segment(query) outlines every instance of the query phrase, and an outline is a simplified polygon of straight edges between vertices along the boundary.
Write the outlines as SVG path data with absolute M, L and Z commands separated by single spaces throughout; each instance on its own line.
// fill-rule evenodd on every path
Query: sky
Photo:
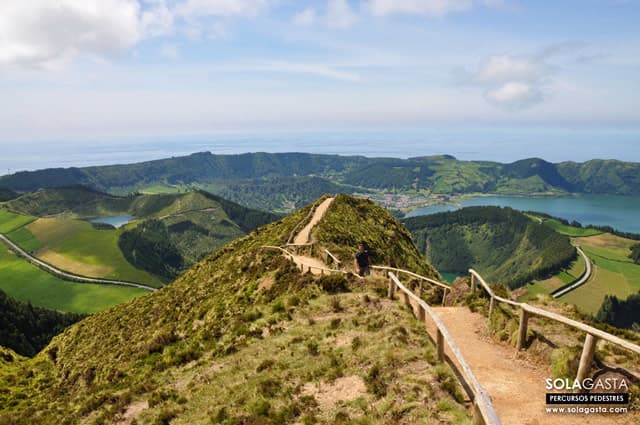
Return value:
M 24 142 L 116 140 L 139 137 L 205 135 L 223 131 L 249 132 L 315 129 L 440 127 L 639 128 L 640 120 L 640 0 L 268 0 L 0 0 L 0 145 L 11 147 Z

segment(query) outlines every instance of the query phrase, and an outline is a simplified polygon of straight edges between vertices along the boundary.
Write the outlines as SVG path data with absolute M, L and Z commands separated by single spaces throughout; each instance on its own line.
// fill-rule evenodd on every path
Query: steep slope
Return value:
M 513 288 L 523 285 L 533 279 L 550 275 L 568 265 L 577 255 L 567 236 L 561 235 L 544 225 L 534 221 L 518 211 L 509 208 L 489 207 L 469 207 L 458 211 L 411 218 L 404 221 L 416 241 L 418 247 L 439 270 L 456 273 L 465 274 L 469 268 L 475 268 L 491 281 L 503 283 Z
M 350 267 L 353 262 L 358 243 L 363 240 L 368 245 L 372 264 L 385 265 L 407 269 L 431 277 L 438 277 L 437 271 L 425 261 L 414 245 L 410 234 L 399 221 L 385 210 L 369 200 L 360 199 L 344 195 L 338 195 L 325 215 L 312 232 L 312 238 L 335 255 L 345 264 Z
M 376 291 L 377 281 L 370 280 L 369 290 L 341 275 L 317 276 L 300 273 L 290 261 L 273 251 L 261 249 L 263 245 L 284 245 L 291 233 L 310 212 L 310 205 L 289 216 L 259 229 L 212 254 L 162 290 L 89 317 L 58 336 L 35 359 L 0 367 L 0 373 L 5 379 L 0 388 L 0 423 L 111 423 L 118 418 L 127 423 L 135 416 L 143 423 L 162 422 L 185 423 L 290 423 L 299 420 L 326 423 L 364 417 L 375 423 L 410 423 L 427 420 L 466 422 L 470 414 L 447 366 L 434 361 L 434 352 L 421 325 L 410 321 L 407 310 L 380 299 L 376 293 L 385 294 L 384 284 Z M 385 252 L 384 258 L 394 264 L 431 269 L 410 244 L 408 232 L 386 212 L 366 201 L 339 196 L 326 214 L 321 235 L 337 249 L 349 250 L 363 227 Z M 367 226 L 336 230 L 337 236 L 331 237 L 328 226 L 335 205 L 340 216 L 367 214 Z M 354 293 L 331 294 L 351 287 Z

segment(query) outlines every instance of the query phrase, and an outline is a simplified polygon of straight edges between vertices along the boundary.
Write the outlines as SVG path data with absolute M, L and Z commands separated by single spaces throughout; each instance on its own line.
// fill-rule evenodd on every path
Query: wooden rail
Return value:
M 327 249 L 324 249 L 324 251 L 327 255 L 329 259 L 330 258 L 339 269 L 341 268 L 342 262 L 334 255 Z
M 371 266 L 372 269 L 380 270 L 390 272 L 403 273 L 412 277 L 420 280 L 425 281 L 433 285 L 438 286 L 444 289 L 444 292 L 442 300 L 442 305 L 444 305 L 446 300 L 447 293 L 451 290 L 450 286 L 444 283 L 435 280 L 415 273 L 407 270 L 392 267 L 384 266 Z
M 434 322 L 437 328 L 436 345 L 438 357 L 441 361 L 445 359 L 444 355 L 445 345 L 447 346 L 461 369 L 462 376 L 471 392 L 474 403 L 485 425 L 499 425 L 501 422 L 490 399 L 489 395 L 476 378 L 453 338 L 449 333 L 444 323 L 431 307 L 402 284 L 398 278 L 393 272 L 389 271 L 388 275 L 390 279 L 389 284 L 388 295 L 392 300 L 397 287 L 401 291 L 406 304 L 411 306 L 418 319 L 426 323 L 427 316 Z M 411 301 L 417 306 L 418 312 L 416 313 Z
M 336 273 L 345 274 L 349 273 L 343 270 L 342 270 L 316 266 L 305 263 L 298 258 L 297 263 L 295 260 L 297 256 L 283 248 L 278 246 L 265 245 L 260 247 L 262 249 L 273 249 L 278 250 L 290 258 L 300 266 L 301 271 L 305 272 L 305 266 L 308 271 L 315 270 L 319 270 L 321 274 L 330 273 Z
M 489 317 L 490 317 L 495 306 L 495 301 L 504 303 L 520 309 L 519 320 L 519 327 L 517 345 L 517 349 L 522 349 L 525 347 L 528 324 L 529 317 L 533 315 L 546 318 L 566 325 L 586 333 L 586 337 L 581 356 L 577 375 L 577 379 L 581 381 L 586 378 L 590 370 L 596 344 L 598 338 L 619 346 L 640 355 L 640 346 L 608 333 L 588 325 L 547 310 L 524 303 L 517 302 L 497 296 L 479 273 L 472 269 L 468 269 L 471 275 L 471 283 L 472 291 L 475 291 L 478 282 L 490 296 L 490 300 Z

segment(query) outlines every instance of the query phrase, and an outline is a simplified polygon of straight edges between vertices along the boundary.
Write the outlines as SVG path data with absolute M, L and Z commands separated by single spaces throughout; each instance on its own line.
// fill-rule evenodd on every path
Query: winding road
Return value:
M 591 275 L 592 271 L 592 266 L 590 260 L 586 254 L 582 251 L 580 247 L 576 247 L 578 252 L 584 259 L 586 266 L 586 270 L 582 277 L 575 282 L 566 287 L 560 289 L 556 291 L 551 294 L 553 298 L 558 298 L 572 291 L 587 282 Z
M 88 277 L 78 275 L 61 270 L 33 256 L 25 251 L 20 247 L 9 239 L 4 235 L 0 233 L 0 238 L 12 251 L 32 264 L 62 279 L 78 283 L 103 284 L 107 284 L 132 287 L 149 291 L 155 291 L 159 288 L 154 288 L 150 286 L 132 282 Z

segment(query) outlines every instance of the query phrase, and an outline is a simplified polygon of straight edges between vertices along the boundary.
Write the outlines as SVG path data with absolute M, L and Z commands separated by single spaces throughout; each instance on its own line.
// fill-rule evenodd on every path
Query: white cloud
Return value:
M 313 24 L 316 20 L 316 12 L 314 8 L 309 7 L 303 10 L 294 16 L 293 21 L 295 25 L 302 26 L 308 26 Z
M 327 23 L 330 28 L 343 29 L 349 28 L 351 26 L 356 22 L 357 18 L 353 11 L 351 9 L 347 0 L 328 0 L 327 7 Z
M 521 82 L 513 81 L 502 84 L 496 88 L 488 89 L 485 93 L 485 99 L 490 103 L 502 108 L 513 110 L 522 110 L 543 101 L 543 96 L 540 88 L 533 84 Z
M 129 48 L 145 38 L 171 35 L 177 31 L 188 34 L 204 34 L 211 38 L 223 38 L 227 36 L 227 29 L 222 23 L 210 22 L 210 18 L 254 17 L 269 7 L 271 0 L 52 0 L 0 0 L 0 65 L 15 64 L 49 69 L 80 54 L 101 56 Z
M 135 0 L 37 0 L 1 0 L 0 5 L 0 64 L 17 64 L 41 67 L 49 67 L 81 52 L 99 55 L 129 47 L 138 42 L 141 36 L 139 25 L 139 3 Z
M 474 7 L 474 5 L 478 4 L 490 7 L 498 7 L 504 4 L 504 0 L 368 0 L 368 7 L 372 14 L 379 16 L 384 16 L 392 14 L 411 14 L 438 17 L 444 16 L 451 13 L 467 11 Z
M 496 55 L 490 57 L 483 62 L 473 79 L 480 82 L 498 83 L 508 81 L 535 81 L 542 78 L 550 73 L 550 67 L 540 60 L 528 57 L 517 57 L 509 55 Z
M 174 31 L 174 24 L 175 22 L 174 15 L 164 0 L 160 0 L 153 3 L 154 7 L 150 7 L 143 12 L 141 16 L 141 22 L 143 33 L 147 36 L 160 36 L 170 34 Z
M 542 102 L 545 98 L 544 92 L 550 85 L 555 68 L 549 64 L 547 60 L 551 55 L 541 54 L 529 56 L 515 56 L 507 54 L 491 56 L 482 61 L 477 69 L 472 72 L 463 71 L 459 77 L 459 82 L 484 88 L 484 97 L 487 102 L 499 108 L 507 110 L 523 110 Z

